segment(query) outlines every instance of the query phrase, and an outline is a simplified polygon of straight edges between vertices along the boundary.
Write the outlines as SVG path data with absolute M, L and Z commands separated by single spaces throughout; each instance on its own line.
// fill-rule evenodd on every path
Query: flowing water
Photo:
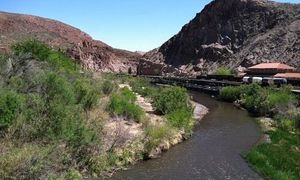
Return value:
M 176 179 L 180 180 L 189 179 L 260 179 L 258 175 L 252 170 L 241 156 L 241 154 L 249 150 L 258 140 L 260 136 L 260 131 L 254 120 L 244 111 L 237 109 L 232 104 L 217 101 L 204 94 L 194 92 L 190 92 L 194 100 L 208 107 L 210 111 L 196 128 L 192 137 L 188 140 L 172 148 L 167 152 L 163 154 L 161 158 L 142 162 L 129 168 L 130 170 L 118 172 L 112 179 L 128 179 L 139 180 L 146 179 L 161 180 Z

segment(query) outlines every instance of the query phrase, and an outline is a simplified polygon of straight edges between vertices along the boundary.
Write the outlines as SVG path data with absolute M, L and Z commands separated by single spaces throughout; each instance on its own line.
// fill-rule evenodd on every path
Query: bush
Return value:
M 172 127 L 171 127 L 167 125 L 159 125 L 161 126 L 155 125 L 150 125 L 145 128 L 146 137 L 148 137 L 148 140 L 146 144 L 146 149 L 149 154 L 150 152 L 153 148 L 158 146 L 164 138 L 168 138 L 172 132 Z
M 5 155 L 1 155 L 0 158 L 0 177 L 4 179 L 10 179 L 13 177 L 19 177 L 15 179 L 21 179 L 25 177 L 29 179 L 37 179 L 41 176 L 41 172 L 45 166 L 43 162 L 43 160 L 49 152 L 49 147 L 42 147 L 38 145 L 30 144 L 26 144 L 19 146 L 21 147 L 14 146 L 11 144 L 7 144 L 6 148 L 10 149 L 9 150 Z
M 21 111 L 24 104 L 24 98 L 20 95 L 13 91 L 7 91 L 3 90 L 5 91 L 0 91 L 1 94 L 0 99 L 0 130 L 3 128 L 8 128 L 13 122 Z
M 290 92 L 292 91 L 278 90 L 272 90 L 271 92 L 270 90 L 267 100 L 271 108 L 273 108 L 277 106 L 284 105 L 288 104 L 289 102 L 296 101 L 296 100 L 295 96 Z
M 156 88 L 152 87 L 148 81 L 144 79 L 140 78 L 137 78 L 131 81 L 130 82 L 130 86 L 132 87 L 133 91 L 145 97 L 153 97 L 156 93 Z
M 264 115 L 270 112 L 270 107 L 267 101 L 266 102 L 267 96 L 267 95 L 266 91 L 261 91 L 256 94 L 248 96 L 247 95 L 243 96 L 242 101 L 241 101 L 243 106 L 250 112 L 257 116 Z
M 160 92 L 156 94 L 153 99 L 154 103 L 154 105 L 158 111 L 164 114 L 168 114 L 174 111 L 184 109 L 184 110 L 188 110 L 192 109 L 186 89 L 178 87 L 170 87 L 166 88 L 163 88 L 158 91 Z
M 46 60 L 49 56 L 51 54 L 51 50 L 47 45 L 40 42 L 36 40 L 27 40 L 22 42 L 21 42 L 14 45 L 13 46 L 12 48 L 15 54 L 18 55 L 29 53 L 33 55 L 34 57 L 35 58 L 41 60 Z
M 90 110 L 97 104 L 99 98 L 97 92 L 92 86 L 93 86 L 90 82 L 86 81 L 80 79 L 76 81 L 75 86 L 76 98 L 77 104 L 82 104 L 83 108 L 85 111 Z
M 143 110 L 138 106 L 136 105 L 135 104 L 136 97 L 133 92 L 128 89 L 129 88 L 123 88 L 119 93 L 113 94 L 110 100 L 108 105 L 108 109 L 111 114 L 117 115 L 124 116 L 128 118 L 133 119 L 138 122 L 140 121 L 144 114 Z
M 8 76 L 1 76 L 0 92 L 0 129 L 1 137 L 5 137 L 1 143 L 0 151 L 5 153 L 0 158 L 0 176 L 5 178 L 22 179 L 34 179 L 43 178 L 52 176 L 52 169 L 49 175 L 49 168 L 56 167 L 53 171 L 53 177 L 60 177 L 73 179 L 79 177 L 79 173 L 74 170 L 79 166 L 85 168 L 87 163 L 84 158 L 91 152 L 90 149 L 98 149 L 99 144 L 96 145 L 101 138 L 101 133 L 94 133 L 100 129 L 93 127 L 91 122 L 95 122 L 98 117 L 94 118 L 90 118 L 88 111 L 92 109 L 97 103 L 99 94 L 99 90 L 90 75 L 77 71 L 77 65 L 60 51 L 56 51 L 37 41 L 25 41 L 14 46 L 14 52 L 18 57 L 11 58 L 13 66 Z M 57 154 L 51 154 L 55 147 L 59 149 L 58 154 L 69 156 L 57 159 Z M 5 74 L 7 68 L 0 68 L 0 74 Z M 8 142 L 12 142 L 12 148 L 3 146 Z M 127 94 L 127 98 L 132 100 L 133 98 Z M 37 146 L 30 146 L 33 144 L 40 144 Z
M 225 101 L 234 102 L 232 101 L 240 100 L 242 106 L 244 106 L 247 110 L 255 115 L 259 116 L 261 115 L 272 114 L 275 109 L 281 106 L 285 106 L 296 101 L 295 95 L 293 95 L 288 87 L 283 87 L 279 89 L 275 89 L 271 87 L 263 88 L 257 84 L 251 84 L 249 85 L 244 85 L 237 87 L 226 87 L 222 89 L 220 93 L 219 98 Z
M 102 85 L 102 91 L 105 95 L 109 95 L 114 91 L 115 87 L 115 86 L 114 82 L 106 80 Z
M 59 101 L 52 101 L 48 107 L 49 111 L 49 123 L 45 122 L 45 124 L 47 127 L 45 130 L 45 136 L 53 140 L 63 140 L 69 143 L 69 145 L 76 147 L 77 146 L 89 144 L 95 142 L 95 133 L 91 129 L 87 128 L 83 120 L 82 113 L 80 107 L 71 105 L 65 106 L 62 102 L 58 100 Z
M 186 131 L 190 131 L 193 126 L 193 120 L 192 115 L 193 117 L 193 112 L 185 109 L 179 109 L 177 110 L 172 112 L 167 115 L 167 119 L 170 123 L 173 126 L 178 128 L 182 128 L 186 130 Z
M 225 101 L 232 102 L 236 101 L 236 100 L 240 99 L 241 93 L 242 95 L 241 89 L 237 87 L 228 86 L 223 88 L 222 89 L 220 93 L 219 98 Z
M 46 102 L 57 99 L 61 99 L 63 104 L 70 104 L 75 102 L 75 93 L 73 88 L 70 82 L 63 76 L 57 75 L 59 74 L 53 73 L 52 72 L 47 75 L 44 85 L 43 85 L 45 90 L 43 95 L 46 100 Z
M 51 49 L 45 44 L 36 40 L 27 40 L 16 44 L 12 46 L 13 51 L 16 55 L 29 54 L 30 54 L 36 59 L 41 61 L 45 61 L 49 62 L 52 66 L 53 68 L 58 69 L 62 69 L 68 71 L 75 71 L 79 69 L 78 65 L 74 63 L 72 59 L 68 57 L 63 53 L 59 51 L 56 51 Z
M 214 74 L 217 75 L 233 75 L 233 74 L 232 70 L 229 69 L 225 67 L 221 67 L 217 69 Z

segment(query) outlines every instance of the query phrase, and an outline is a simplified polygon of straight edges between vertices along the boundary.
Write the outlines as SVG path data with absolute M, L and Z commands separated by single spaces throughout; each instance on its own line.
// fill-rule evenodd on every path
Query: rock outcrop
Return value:
M 277 3 L 266 0 L 214 0 L 203 9 L 194 19 L 184 26 L 180 32 L 165 43 L 159 48 L 147 53 L 144 57 L 150 61 L 155 62 L 159 61 L 179 68 L 183 66 L 188 67 L 192 66 L 197 67 L 185 71 L 191 74 L 196 73 L 200 74 L 203 70 L 210 73 L 214 72 L 218 67 L 223 66 L 231 68 L 235 68 L 239 66 L 247 67 L 254 64 L 262 62 L 281 62 L 300 68 L 300 4 L 289 4 Z
M 124 50 L 115 49 L 100 41 L 93 40 L 92 37 L 78 29 L 68 25 L 54 20 L 33 16 L 0 12 L 0 52 L 8 52 L 11 46 L 17 42 L 26 39 L 36 39 L 46 43 L 53 47 L 64 51 L 81 64 L 83 68 L 98 71 L 127 72 L 129 67 L 132 67 L 132 70 L 135 70 L 139 59 L 142 55 Z

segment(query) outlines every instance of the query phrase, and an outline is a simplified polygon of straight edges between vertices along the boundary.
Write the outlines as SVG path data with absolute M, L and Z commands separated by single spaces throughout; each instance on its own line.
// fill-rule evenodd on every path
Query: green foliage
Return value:
M 157 88 L 152 87 L 149 82 L 145 79 L 141 78 L 135 78 L 134 80 L 130 81 L 130 85 L 132 88 L 134 92 L 138 93 L 143 96 L 146 97 L 153 97 L 156 93 Z
M 241 89 L 237 87 L 227 86 L 222 89 L 220 93 L 219 98 L 225 101 L 232 102 L 233 102 L 239 99 L 241 95 Z
M 140 121 L 144 114 L 143 110 L 138 106 L 136 105 L 135 104 L 136 97 L 134 93 L 127 88 L 124 88 L 120 90 L 120 92 L 113 94 L 111 98 L 110 99 L 108 106 L 108 109 L 111 114 L 123 116 L 133 119 L 138 122 Z
M 145 128 L 145 132 L 148 139 L 147 143 L 146 144 L 146 151 L 149 153 L 152 149 L 160 144 L 163 139 L 167 138 L 171 135 L 172 131 L 173 130 L 171 126 L 165 125 L 150 125 Z
M 186 89 L 178 87 L 166 87 L 168 88 L 164 88 L 160 89 L 159 93 L 156 94 L 153 99 L 154 105 L 158 111 L 159 111 L 164 114 L 168 114 L 174 111 L 183 109 L 184 110 L 189 110 L 191 109 L 191 105 L 189 101 L 189 98 L 187 94 Z
M 38 145 L 30 144 L 25 144 L 18 147 L 11 144 L 1 144 L 1 146 L 4 145 L 8 149 L 10 150 L 5 153 L 5 155 L 0 155 L 0 177 L 3 179 L 11 179 L 11 178 L 21 174 L 22 177 L 26 177 L 29 179 L 37 179 L 41 176 L 40 172 L 43 170 L 44 166 L 44 162 L 43 162 L 49 151 L 49 147 L 42 147 Z
M 35 58 L 41 60 L 46 60 L 49 56 L 51 53 L 51 49 L 46 45 L 38 41 L 34 40 L 27 40 L 22 42 L 21 42 L 14 45 L 13 46 L 12 48 L 15 54 L 20 55 L 20 54 L 31 53 L 34 57 Z
M 65 177 L 66 180 L 82 180 L 83 178 L 79 171 L 78 171 L 74 169 L 70 169 L 67 173 Z
M 97 133 L 98 129 L 95 128 L 89 123 L 94 122 L 90 117 L 89 111 L 93 109 L 98 102 L 99 94 L 100 93 L 96 82 L 86 73 L 79 72 L 75 63 L 61 52 L 51 49 L 44 44 L 34 41 L 27 41 L 16 44 L 13 49 L 15 56 L 11 59 L 13 66 L 11 68 L 9 76 L 1 76 L 1 81 L 6 82 L 0 85 L 0 132 L 4 142 L 16 142 L 17 145 L 12 144 L 12 148 L 2 145 L 0 151 L 6 151 L 0 158 L 0 177 L 14 178 L 37 179 L 48 174 L 43 174 L 45 167 L 49 168 L 55 166 L 59 167 L 61 175 L 54 174 L 53 177 L 62 177 L 65 179 L 80 179 L 80 174 L 73 168 L 75 163 L 85 167 L 85 163 L 82 159 L 88 155 L 90 151 L 82 149 L 98 149 L 97 145 L 101 139 L 101 133 Z M 53 146 L 63 149 L 53 158 L 49 159 L 51 155 L 47 146 Z M 69 155 L 66 161 L 58 157 L 65 154 Z M 0 68 L 0 75 L 5 74 L 6 68 Z M 35 143 L 40 145 L 35 147 Z M 23 146 L 25 143 L 30 145 Z M 48 177 L 52 177 L 50 173 Z
M 78 104 L 82 104 L 83 108 L 85 111 L 90 110 L 97 104 L 98 96 L 96 89 L 94 88 L 90 82 L 80 79 L 78 80 L 77 80 L 75 84 L 76 100 Z
M 75 93 L 73 88 L 70 82 L 63 76 L 61 76 L 55 73 L 49 73 L 46 78 L 44 85 L 45 90 L 43 94 L 46 100 L 46 102 L 49 102 L 53 100 L 58 99 L 61 101 L 65 104 L 70 104 L 75 102 Z
M 222 89 L 220 93 L 219 98 L 225 101 L 234 102 L 232 101 L 240 100 L 241 105 L 243 106 L 250 112 L 257 116 L 269 114 L 272 111 L 280 106 L 283 106 L 293 102 L 296 100 L 295 96 L 291 92 L 289 88 L 285 87 L 279 88 L 281 89 L 276 89 L 272 87 L 264 88 L 256 84 L 251 84 L 249 85 L 245 85 L 234 87 L 226 87 Z
M 190 131 L 193 126 L 193 120 L 192 115 L 193 117 L 193 112 L 190 110 L 183 109 L 179 109 L 172 112 L 167 115 L 167 118 L 171 125 L 178 128 L 182 128 L 186 130 L 186 131 Z
M 232 70 L 229 69 L 225 67 L 221 67 L 217 69 L 214 74 L 217 75 L 233 75 L 233 74 Z
M 268 179 L 287 179 L 291 180 L 295 179 L 300 179 L 300 152 L 299 154 L 300 141 L 299 134 L 293 134 L 280 130 L 270 133 L 272 141 L 272 144 L 262 144 L 256 147 L 250 151 L 246 158 L 250 163 L 254 165 L 257 170 L 261 173 Z
M 270 113 L 270 107 L 267 100 L 268 95 L 266 91 L 260 91 L 255 94 L 242 97 L 242 103 L 245 108 L 254 115 L 258 115 L 258 116 L 262 115 L 266 115 L 269 111 Z
M 12 47 L 13 51 L 16 55 L 29 54 L 30 54 L 36 59 L 42 61 L 46 61 L 51 64 L 52 68 L 59 69 L 61 69 L 69 71 L 75 71 L 79 69 L 77 64 L 76 64 L 68 57 L 63 53 L 59 51 L 56 51 L 51 49 L 45 44 L 36 40 L 27 40 L 16 44 Z
M 115 85 L 113 81 L 105 80 L 101 87 L 102 88 L 102 92 L 107 95 L 109 95 L 114 91 L 115 87 Z
M 1 132 L 1 128 L 7 128 L 12 125 L 13 122 L 22 109 L 24 102 L 23 97 L 15 92 L 13 91 L 3 90 L 1 91 L 0 92 L 1 93 L 0 100 L 0 130 Z

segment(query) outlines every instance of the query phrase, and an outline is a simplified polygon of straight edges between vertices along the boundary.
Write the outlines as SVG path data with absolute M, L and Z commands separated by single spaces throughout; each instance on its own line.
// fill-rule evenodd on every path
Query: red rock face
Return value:
M 215 0 L 206 6 L 201 13 L 197 14 L 195 18 L 183 27 L 180 32 L 165 43 L 159 48 L 148 53 L 144 57 L 150 61 L 157 62 L 157 61 L 177 67 L 190 74 L 202 73 L 202 69 L 207 69 L 209 73 L 213 72 L 219 67 L 223 66 L 231 68 L 235 68 L 241 65 L 245 67 L 262 62 L 280 62 L 288 64 L 295 67 L 300 67 L 300 5 L 285 4 L 277 3 L 265 0 Z M 192 65 L 197 68 L 191 68 Z
M 130 66 L 134 71 L 138 63 L 138 59 L 142 56 L 140 54 L 122 50 L 115 49 L 100 41 L 93 40 L 89 35 L 83 32 L 78 29 L 63 23 L 53 20 L 34 16 L 17 14 L 3 13 L 0 12 L 0 52 L 5 52 L 9 51 L 11 45 L 19 41 L 26 39 L 36 39 L 46 43 L 55 48 L 58 48 L 67 52 L 67 54 L 79 62 L 83 68 L 98 71 L 122 72 L 126 72 Z

